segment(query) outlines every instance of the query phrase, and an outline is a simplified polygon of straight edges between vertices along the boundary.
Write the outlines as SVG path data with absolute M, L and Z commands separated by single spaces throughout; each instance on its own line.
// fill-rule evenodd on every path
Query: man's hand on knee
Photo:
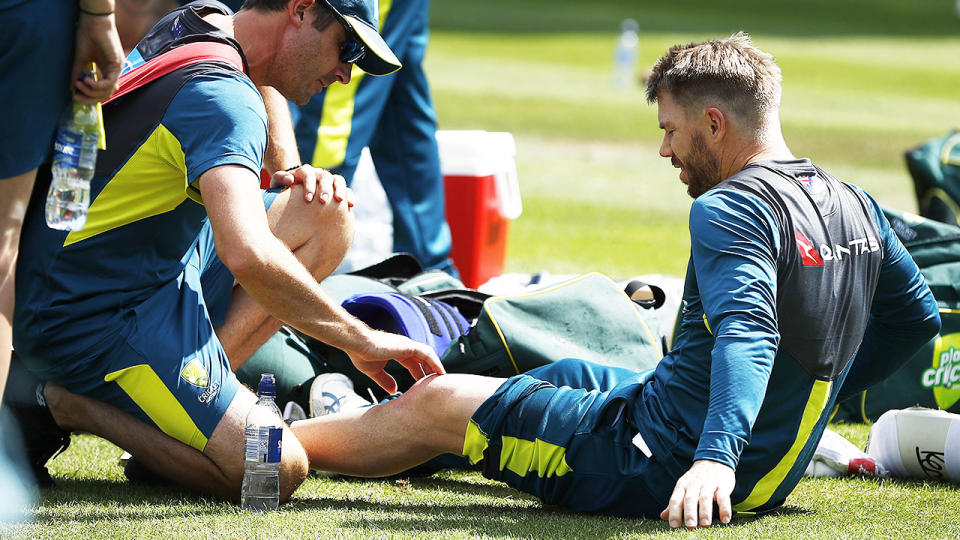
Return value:
M 378 331 L 371 329 L 363 349 L 347 351 L 355 366 L 391 394 L 397 392 L 397 382 L 384 369 L 389 360 L 395 360 L 406 368 L 417 381 L 431 374 L 443 374 L 445 371 L 433 349 L 426 345 L 412 340 L 404 336 Z
M 339 175 L 334 175 L 325 169 L 315 168 L 308 164 L 302 164 L 295 168 L 283 171 L 278 171 L 273 174 L 271 187 L 287 187 L 301 183 L 304 187 L 304 197 L 307 202 L 311 202 L 316 198 L 320 203 L 324 204 L 332 200 L 339 203 L 345 200 L 350 208 L 355 204 L 353 191 L 347 186 L 343 177 Z

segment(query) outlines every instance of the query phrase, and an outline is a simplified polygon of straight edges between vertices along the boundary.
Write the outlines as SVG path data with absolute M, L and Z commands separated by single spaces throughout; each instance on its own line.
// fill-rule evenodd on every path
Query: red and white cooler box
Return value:
M 467 287 L 476 288 L 503 272 L 506 255 L 506 245 L 510 221 L 520 216 L 522 209 L 515 159 L 516 151 L 515 141 L 511 133 L 476 130 L 442 130 L 437 132 L 442 173 L 444 177 L 446 214 L 452 235 L 452 258 L 460 273 L 461 279 Z

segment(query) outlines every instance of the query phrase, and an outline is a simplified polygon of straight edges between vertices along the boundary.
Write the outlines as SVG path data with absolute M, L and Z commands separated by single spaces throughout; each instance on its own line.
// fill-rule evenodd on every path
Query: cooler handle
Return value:
M 497 168 L 498 172 L 494 174 L 494 183 L 497 194 L 499 206 L 499 213 L 503 218 L 513 220 L 519 217 L 522 212 L 522 204 L 517 171 L 516 162 L 512 159 L 504 160 L 503 166 Z

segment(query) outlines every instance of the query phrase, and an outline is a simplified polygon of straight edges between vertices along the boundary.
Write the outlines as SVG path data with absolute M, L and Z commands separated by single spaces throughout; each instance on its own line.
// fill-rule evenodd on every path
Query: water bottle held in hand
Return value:
M 282 421 L 279 409 L 275 403 L 276 384 L 273 374 L 262 374 L 258 389 L 258 401 L 247 415 L 245 428 L 244 473 L 241 491 L 241 506 L 247 510 L 258 511 L 275 510 L 279 503 L 279 475 L 282 440 Z
M 86 223 L 90 197 L 90 181 L 93 177 L 100 135 L 100 113 L 97 105 L 88 105 L 74 101 L 64 111 L 60 119 L 55 141 L 51 171 L 52 177 L 46 201 L 45 214 L 47 225 L 53 229 L 64 230 L 81 230 Z

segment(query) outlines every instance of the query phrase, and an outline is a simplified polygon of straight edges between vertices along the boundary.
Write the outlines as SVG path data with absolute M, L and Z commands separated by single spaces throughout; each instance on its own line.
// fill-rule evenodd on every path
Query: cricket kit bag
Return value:
M 913 180 L 920 213 L 924 217 L 955 225 L 960 225 L 960 133 L 956 131 L 945 136 L 931 139 L 905 153 L 905 157 L 908 168 Z
M 404 335 L 433 347 L 448 372 L 507 377 L 565 358 L 579 358 L 603 364 L 643 371 L 656 366 L 664 352 L 653 307 L 664 300 L 661 289 L 649 285 L 654 300 L 633 300 L 610 279 L 600 274 L 589 274 L 523 294 L 495 297 L 468 288 L 441 271 L 421 272 L 414 266 L 397 273 L 395 261 L 372 271 L 364 269 L 351 274 L 329 276 L 321 284 L 333 299 L 372 328 Z M 285 357 L 300 355 L 299 363 L 308 362 L 314 371 L 302 369 L 291 393 L 299 404 L 307 400 L 310 383 L 317 374 L 332 371 L 348 375 L 360 396 L 371 392 L 379 399 L 387 397 L 383 390 L 355 368 L 345 352 L 294 331 L 273 339 L 296 339 L 310 354 L 301 354 L 304 348 L 296 347 Z M 241 368 L 251 379 L 274 366 L 278 354 L 262 348 Z M 402 392 L 416 381 L 401 365 L 391 361 L 385 369 L 396 379 Z M 285 386 L 278 375 L 278 400 L 282 403 L 280 386 Z
M 891 226 L 919 267 L 939 306 L 942 325 L 940 333 L 926 344 L 885 380 L 850 398 L 839 404 L 834 419 L 865 422 L 875 421 L 886 411 L 916 406 L 960 412 L 960 227 L 931 220 L 912 214 L 884 209 Z

